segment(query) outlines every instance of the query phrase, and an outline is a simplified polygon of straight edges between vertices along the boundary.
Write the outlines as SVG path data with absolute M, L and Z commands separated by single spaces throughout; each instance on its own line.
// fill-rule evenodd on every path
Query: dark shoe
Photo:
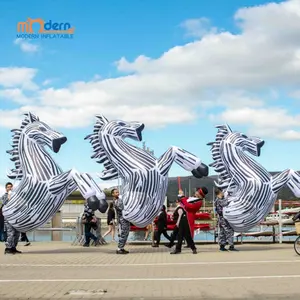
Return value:
M 95 240 L 94 241 L 94 246 L 96 246 L 100 245 L 100 241 L 101 240 L 97 239 Z
M 169 253 L 172 254 L 177 254 L 181 253 L 181 251 L 176 249 L 175 249 L 171 252 Z
M 8 248 L 5 248 L 4 254 L 15 254 L 14 250 L 13 252 L 12 249 Z
M 119 249 L 121 250 L 116 250 L 116 254 L 127 254 L 130 252 L 124 249 Z
M 83 247 L 89 247 L 90 245 L 86 243 L 84 245 L 83 243 Z
M 192 252 L 193 254 L 197 254 L 197 249 L 193 249 Z
M 168 243 L 164 245 L 167 246 L 165 247 L 172 248 L 174 244 L 172 243 Z
M 226 246 L 220 246 L 220 249 L 218 250 L 223 251 L 227 251 L 225 252 L 229 251 L 224 247 Z
M 235 247 L 234 249 L 234 246 L 230 246 L 229 249 L 229 251 L 233 251 L 238 252 L 239 250 L 238 251 Z
M 32 243 L 28 242 L 23 246 L 28 246 Z
M 20 254 L 23 253 L 15 248 L 10 249 L 15 253 L 18 254 Z
M 153 244 L 150 246 L 155 247 L 159 247 L 159 245 L 157 244 Z

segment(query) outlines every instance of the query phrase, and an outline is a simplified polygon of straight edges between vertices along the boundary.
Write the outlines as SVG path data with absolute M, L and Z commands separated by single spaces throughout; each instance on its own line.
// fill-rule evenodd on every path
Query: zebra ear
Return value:
M 105 124 L 109 123 L 108 119 L 104 116 L 102 115 L 96 115 L 96 117 L 100 122 L 101 124 Z
M 36 122 L 34 121 L 39 121 L 39 118 L 32 113 L 30 112 L 29 112 L 25 114 L 28 118 L 28 119 L 30 122 L 31 123 Z
M 231 133 L 232 133 L 232 131 L 231 127 L 227 124 L 226 125 L 227 131 Z

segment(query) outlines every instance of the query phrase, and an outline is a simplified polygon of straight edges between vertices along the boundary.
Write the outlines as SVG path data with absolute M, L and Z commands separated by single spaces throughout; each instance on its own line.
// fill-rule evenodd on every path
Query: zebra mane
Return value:
M 11 145 L 13 149 L 5 151 L 11 156 L 10 160 L 14 162 L 15 166 L 15 168 L 10 170 L 11 171 L 7 174 L 8 178 L 13 179 L 22 179 L 23 177 L 23 172 L 21 166 L 19 154 L 19 141 L 23 130 L 27 125 L 36 121 L 39 121 L 39 118 L 29 111 L 28 113 L 23 114 L 26 116 L 23 120 L 19 129 L 13 129 L 11 130 L 12 134 L 12 141 Z
M 99 136 L 99 134 L 105 125 L 109 123 L 109 122 L 105 117 L 101 115 L 97 115 L 96 117 L 97 119 L 94 125 L 94 129 L 92 134 L 86 136 L 84 140 L 89 140 L 92 146 L 93 150 L 93 154 L 91 158 L 96 160 L 97 163 L 103 164 L 104 168 L 105 168 L 104 173 L 110 173 L 112 177 L 109 179 L 117 178 L 118 176 L 118 172 L 112 164 L 107 156 L 105 151 L 102 146 Z
M 212 158 L 215 161 L 208 166 L 215 168 L 214 169 L 218 175 L 218 182 L 215 182 L 215 185 L 223 190 L 228 188 L 230 184 L 232 179 L 228 173 L 224 164 L 221 158 L 221 151 L 220 147 L 222 140 L 224 140 L 226 136 L 232 132 L 231 128 L 226 124 L 224 125 L 217 125 L 216 128 L 218 128 L 218 132 L 217 132 L 215 141 L 207 144 L 209 146 L 211 146 Z

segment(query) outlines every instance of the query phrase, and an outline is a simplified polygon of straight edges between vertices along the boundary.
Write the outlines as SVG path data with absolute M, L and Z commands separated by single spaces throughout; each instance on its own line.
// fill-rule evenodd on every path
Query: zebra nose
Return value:
M 66 137 L 62 137 L 60 138 L 54 139 L 52 143 L 53 145 L 52 147 L 54 152 L 57 153 L 60 149 L 61 145 L 65 143 L 67 140 L 67 138 Z
M 62 137 L 61 140 L 61 144 L 63 144 L 67 141 L 67 137 Z
M 265 142 L 266 141 L 262 140 L 256 145 L 261 148 L 262 147 L 264 146 Z

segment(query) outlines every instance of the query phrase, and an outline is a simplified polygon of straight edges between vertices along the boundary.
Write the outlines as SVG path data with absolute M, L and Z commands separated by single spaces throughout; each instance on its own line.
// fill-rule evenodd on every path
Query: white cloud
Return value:
M 19 128 L 21 123 L 22 117 L 25 117 L 21 115 L 20 110 L 17 109 L 13 110 L 4 110 L 0 109 L 0 125 L 3 127 L 9 128 L 10 129 L 15 128 Z
M 6 88 L 19 87 L 26 90 L 34 90 L 38 88 L 38 86 L 33 82 L 33 78 L 35 77 L 37 73 L 37 69 L 22 67 L 4 67 L 0 68 L 0 87 L 2 86 Z
M 1 99 L 1 98 L 6 99 L 8 99 L 20 104 L 24 104 L 31 103 L 32 101 L 31 99 L 24 95 L 22 89 L 18 88 L 14 88 L 10 89 L 6 89 L 0 90 L 0 101 Z
M 102 78 L 99 74 L 95 74 L 93 78 L 93 80 L 95 80 L 96 81 L 101 79 Z
M 207 93 L 206 99 L 206 107 L 212 107 L 216 106 L 228 108 L 233 109 L 243 107 L 261 107 L 265 104 L 264 101 L 255 95 L 245 91 L 241 90 L 230 90 L 232 91 L 227 91 L 222 93 L 218 92 L 217 93 L 215 92 Z M 274 97 L 272 91 L 270 91 L 270 97 Z
M 20 115 L 29 111 L 33 112 L 39 116 L 41 120 L 45 120 L 50 126 L 56 126 L 64 128 L 75 128 L 87 126 L 93 122 L 94 115 L 99 113 L 99 106 L 95 105 L 89 105 L 83 108 L 78 106 L 70 109 L 66 107 L 59 108 L 52 106 L 23 106 L 19 109 L 12 110 L 8 112 L 4 110 L 0 111 L 0 125 L 10 128 L 12 127 L 19 126 L 22 116 Z M 147 127 L 159 128 L 167 124 L 170 124 L 178 122 L 188 122 L 196 117 L 193 112 L 190 112 L 189 108 L 182 106 L 177 107 L 160 105 L 151 105 L 133 108 L 125 105 L 115 106 L 112 104 L 102 108 L 100 113 L 102 113 L 112 119 L 121 119 L 130 121 L 137 120 L 145 123 Z
M 39 51 L 40 49 L 40 47 L 39 46 L 28 41 L 20 38 L 17 38 L 14 42 L 14 44 L 19 46 L 22 51 L 28 53 L 34 53 Z
M 2 119 L 0 111 L 0 125 L 5 126 L 16 121 L 16 116 L 20 113 L 31 109 L 48 122 L 63 127 L 81 127 L 90 124 L 93 120 L 92 116 L 98 113 L 103 113 L 109 118 L 138 119 L 153 127 L 158 127 L 173 123 L 184 123 L 195 120 L 198 116 L 195 112 L 200 109 L 207 115 L 211 109 L 217 107 L 221 114 L 210 118 L 218 117 L 226 119 L 236 124 L 250 125 L 252 131 L 261 130 L 277 138 L 295 139 L 299 137 L 299 117 L 288 111 L 274 106 L 282 96 L 282 91 L 286 92 L 281 103 L 291 93 L 299 88 L 300 80 L 300 0 L 293 0 L 279 3 L 272 3 L 238 10 L 234 17 L 240 28 L 240 33 L 219 32 L 215 29 L 211 30 L 210 25 L 206 19 L 189 20 L 181 24 L 192 34 L 202 38 L 182 46 L 173 47 L 156 59 L 141 55 L 131 62 L 124 57 L 115 63 L 118 71 L 128 73 L 116 78 L 104 79 L 97 77 L 87 82 L 75 82 L 63 88 L 45 88 L 36 92 L 35 97 L 39 101 L 32 105 L 24 105 L 8 114 L 12 119 Z M 0 84 L 6 83 L 13 87 L 12 83 L 21 85 L 14 75 L 5 80 L 1 79 L 1 68 L 0 71 Z M 37 70 L 31 69 L 34 77 Z M 28 82 L 32 83 L 32 76 Z
M 99 177 L 97 181 L 97 179 L 95 180 L 102 190 L 107 189 L 112 187 L 116 187 L 118 186 L 118 182 L 117 180 L 103 181 L 97 182 L 99 181 Z M 121 182 L 120 183 L 121 185 Z
M 47 79 L 43 81 L 42 85 L 45 86 L 49 85 L 53 82 L 52 81 L 51 79 Z
M 218 28 L 216 27 L 211 26 L 211 21 L 207 18 L 200 18 L 198 19 L 189 19 L 181 23 L 180 26 L 186 30 L 186 35 L 192 37 L 200 38 L 206 35 L 210 34 L 214 34 L 218 32 Z
M 250 126 L 249 132 L 250 134 L 268 137 L 276 137 L 285 140 L 300 140 L 300 132 L 289 128 L 300 128 L 300 114 L 294 116 L 290 115 L 286 109 L 278 108 L 255 108 L 244 107 L 246 108 L 228 109 L 216 116 L 211 116 L 212 120 L 218 122 L 222 121 L 232 125 L 236 124 L 240 125 L 245 124 L 249 124 Z
M 247 108 L 242 108 L 232 110 L 234 109 L 227 110 L 220 114 L 221 118 L 232 123 L 237 124 L 241 124 L 248 123 L 254 126 L 261 127 L 265 126 L 266 127 L 284 128 L 289 127 L 300 126 L 300 115 L 294 116 L 289 115 L 285 109 L 275 108 L 268 108 L 270 109 L 263 108 L 259 109 Z M 281 121 L 284 120 L 284 122 Z
M 294 90 L 296 91 L 292 91 L 289 95 L 290 97 L 296 99 L 300 99 L 300 90 Z

